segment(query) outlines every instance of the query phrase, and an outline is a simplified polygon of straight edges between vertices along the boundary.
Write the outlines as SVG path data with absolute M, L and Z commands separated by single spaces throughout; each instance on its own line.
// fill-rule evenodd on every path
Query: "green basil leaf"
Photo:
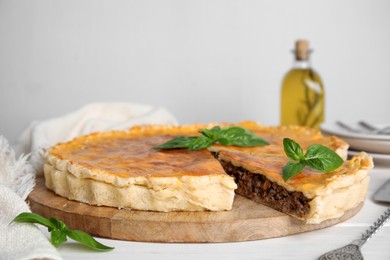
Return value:
M 67 233 L 68 237 L 86 246 L 95 250 L 102 251 L 108 251 L 114 249 L 114 247 L 109 247 L 102 244 L 97 241 L 91 236 L 88 234 L 82 231 L 78 230 L 69 230 Z
M 63 232 L 65 232 L 69 230 L 68 226 L 63 222 L 53 217 L 49 219 L 51 220 L 50 221 L 55 227 L 55 229 L 57 229 Z
M 213 144 L 214 142 L 214 140 L 209 138 L 210 137 L 204 136 L 199 136 L 192 142 L 191 143 L 188 147 L 188 149 L 193 151 L 194 150 L 199 150 L 207 148 Z
M 216 127 L 215 125 L 212 129 L 211 127 L 211 131 L 215 132 L 216 133 L 220 133 L 222 129 L 218 124 Z
M 207 148 L 216 142 L 218 142 L 223 145 L 248 146 L 256 146 L 265 145 L 269 143 L 257 136 L 247 129 L 236 126 L 221 128 L 220 126 L 216 126 L 211 129 L 200 129 L 201 136 L 180 137 L 176 137 L 169 141 L 163 144 L 153 147 L 156 149 L 165 149 L 186 148 L 190 150 L 198 150 L 202 149 Z
M 211 131 L 216 132 L 220 132 L 221 131 L 221 127 L 219 126 L 214 126 L 211 130 Z
M 51 237 L 51 243 L 56 247 L 67 240 L 67 236 L 93 249 L 101 251 L 106 251 L 114 249 L 113 247 L 109 247 L 102 244 L 98 242 L 92 237 L 88 234 L 82 231 L 76 230 L 72 231 L 65 223 L 53 217 L 49 220 L 37 214 L 25 212 L 18 215 L 13 221 L 23 223 L 37 223 L 48 227 Z
M 315 144 L 308 147 L 307 151 L 301 163 L 302 163 L 312 168 L 321 172 L 329 172 L 334 170 L 340 167 L 343 163 L 343 159 L 335 152 L 329 148 L 325 146 L 319 144 Z
M 49 228 L 49 231 L 56 228 L 56 226 L 51 222 L 47 219 L 35 213 L 23 212 L 24 213 L 20 213 L 13 221 L 23 223 L 35 223 L 40 224 Z
M 213 140 L 213 141 L 217 141 L 219 137 L 220 133 L 220 127 L 219 130 L 213 130 L 215 127 L 214 128 L 210 130 L 211 129 L 204 129 L 206 128 L 200 129 L 200 132 L 205 136 Z
M 55 229 L 51 231 L 51 243 L 56 247 L 62 243 L 66 241 L 67 241 L 66 232 L 63 232 L 63 230 Z
M 160 145 L 154 147 L 154 149 L 173 149 L 188 148 L 195 139 L 197 139 L 197 137 L 195 136 L 179 136 L 172 139 L 167 142 Z
M 230 127 L 226 127 L 220 130 L 220 139 L 218 140 L 221 144 L 226 145 L 232 145 L 234 139 L 240 136 L 245 134 L 245 129 L 236 126 L 232 126 Z
M 67 225 L 63 222 L 53 217 L 49 219 L 51 220 L 50 221 L 55 227 L 56 228 L 51 231 L 51 243 L 56 247 L 67 240 L 66 235 L 69 230 L 70 230 Z
M 219 140 L 217 141 L 223 145 L 248 146 L 256 146 L 265 145 L 269 143 L 257 136 L 247 129 L 235 126 L 230 126 L 232 127 L 228 127 L 221 129 L 220 134 Z
M 296 175 L 302 171 L 304 169 L 305 165 L 300 163 L 290 161 L 283 167 L 282 172 L 284 181 L 286 181 L 292 177 Z
M 297 161 L 301 161 L 299 160 L 303 159 L 304 155 L 303 151 L 301 147 L 298 143 L 293 140 L 289 138 L 284 138 L 283 141 L 284 150 L 287 156 L 291 159 Z
M 217 141 L 220 136 L 221 131 L 221 127 L 219 126 L 215 126 L 211 129 L 206 129 L 204 128 L 200 129 L 200 132 L 204 135 L 214 140 L 215 141 Z

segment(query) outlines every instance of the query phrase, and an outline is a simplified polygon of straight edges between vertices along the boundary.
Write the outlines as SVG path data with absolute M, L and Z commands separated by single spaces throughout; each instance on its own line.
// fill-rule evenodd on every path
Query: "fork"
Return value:
M 361 128 L 356 128 L 352 127 L 347 124 L 340 121 L 336 121 L 336 124 L 342 128 L 350 132 L 357 133 L 373 134 L 384 135 L 389 135 L 390 133 L 390 126 L 388 126 L 381 128 L 376 127 L 368 123 L 363 121 L 359 121 L 358 124 L 360 127 Z
M 337 126 L 338 125 L 344 129 L 350 132 L 359 133 L 363 132 L 362 131 L 358 129 L 356 129 L 340 121 L 336 121 Z
M 362 127 L 366 129 L 375 134 L 390 134 L 390 126 L 388 126 L 381 128 L 376 127 L 364 121 L 359 121 L 358 124 Z
M 388 208 L 370 227 L 366 232 L 362 234 L 361 238 L 353 241 L 349 244 L 345 246 L 331 251 L 326 253 L 319 258 L 319 260 L 358 260 L 363 260 L 363 256 L 360 250 L 363 245 L 384 225 L 384 223 L 390 219 L 390 208 Z

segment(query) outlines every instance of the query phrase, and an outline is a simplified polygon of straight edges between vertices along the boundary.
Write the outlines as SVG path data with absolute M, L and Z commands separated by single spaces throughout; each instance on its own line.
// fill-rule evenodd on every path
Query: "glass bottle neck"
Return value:
M 310 59 L 304 60 L 300 60 L 294 59 L 293 66 L 294 69 L 304 69 L 311 68 L 311 64 L 309 60 Z

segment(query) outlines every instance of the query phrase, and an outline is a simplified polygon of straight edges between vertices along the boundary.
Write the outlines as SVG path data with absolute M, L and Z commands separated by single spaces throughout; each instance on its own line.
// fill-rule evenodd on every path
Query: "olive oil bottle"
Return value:
M 319 128 L 324 119 L 325 94 L 323 85 L 319 75 L 312 69 L 309 60 L 310 51 L 308 41 L 304 40 L 297 40 L 294 52 L 295 60 L 292 68 L 285 76 L 282 83 L 281 96 L 281 125 L 297 125 L 306 126 L 314 128 Z

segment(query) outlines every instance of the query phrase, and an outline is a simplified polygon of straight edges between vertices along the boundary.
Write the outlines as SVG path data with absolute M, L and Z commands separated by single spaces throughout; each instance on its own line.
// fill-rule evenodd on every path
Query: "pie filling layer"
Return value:
M 305 220 L 310 212 L 310 207 L 309 203 L 312 199 L 306 198 L 302 192 L 290 191 L 274 182 L 267 179 L 264 175 L 251 172 L 241 167 L 235 166 L 231 163 L 218 158 L 218 154 L 213 154 L 220 162 L 226 173 L 233 177 L 238 187 L 236 193 L 282 212 Z

